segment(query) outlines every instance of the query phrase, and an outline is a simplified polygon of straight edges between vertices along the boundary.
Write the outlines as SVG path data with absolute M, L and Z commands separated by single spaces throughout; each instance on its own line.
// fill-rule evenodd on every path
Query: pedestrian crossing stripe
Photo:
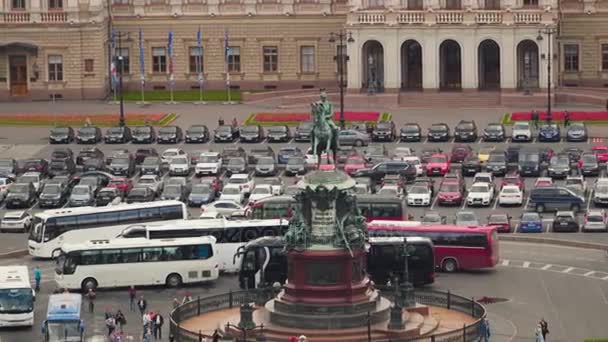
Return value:
M 556 273 L 567 274 L 575 276 L 599 280 L 608 281 L 608 272 L 592 270 L 583 268 L 563 265 L 549 264 L 519 260 L 501 259 L 498 266 L 507 267 L 527 269 L 531 270 L 548 271 Z

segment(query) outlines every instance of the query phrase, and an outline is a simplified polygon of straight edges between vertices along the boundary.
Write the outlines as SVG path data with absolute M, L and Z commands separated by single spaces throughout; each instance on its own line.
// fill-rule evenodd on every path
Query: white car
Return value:
M 316 167 L 318 163 L 318 157 L 317 155 L 313 153 L 311 148 L 309 148 L 304 156 L 305 164 L 310 167 L 312 166 Z
M 161 158 L 161 162 L 164 163 L 170 163 L 173 158 L 176 157 L 184 157 L 188 160 L 190 160 L 187 153 L 181 149 L 179 148 L 169 148 L 162 153 Z
M 163 183 L 161 179 L 158 175 L 143 175 L 145 176 L 141 176 L 137 184 L 137 186 L 144 186 L 152 189 L 157 195 L 163 192 Z
M 2 219 L 0 225 L 0 232 L 11 231 L 18 231 L 27 232 L 30 228 L 32 220 L 32 216 L 28 212 L 24 211 L 13 211 L 11 212 L 7 212 Z
M 401 197 L 402 193 L 402 191 L 400 187 L 396 185 L 392 184 L 388 184 L 383 186 L 377 191 L 377 195 L 381 196 L 390 197 Z
M 249 198 L 249 203 L 252 204 L 264 198 L 272 197 L 273 195 L 272 186 L 268 184 L 257 184 L 256 186 L 251 193 L 250 197 Z
M 225 219 L 225 216 L 221 213 L 213 211 L 206 211 L 200 214 L 199 219 Z
M 523 193 L 520 188 L 516 185 L 505 185 L 501 190 L 498 197 L 498 204 L 502 206 L 507 205 L 523 205 Z
M 494 187 L 494 179 L 495 181 L 493 174 L 490 172 L 479 172 L 474 175 L 473 179 L 472 184 L 479 183 L 487 183 Z
M 525 141 L 527 142 L 532 140 L 533 139 L 533 135 L 531 126 L 529 122 L 515 122 L 512 129 L 512 140 L 515 141 Z
M 418 185 L 414 185 L 409 188 L 406 201 L 408 206 L 430 206 L 432 198 L 432 193 L 428 186 Z
M 577 192 L 576 190 L 577 190 L 581 191 L 583 195 L 587 195 L 587 184 L 582 175 L 578 175 L 580 176 L 567 176 L 565 182 L 565 187 Z
M 197 176 L 201 176 L 209 174 L 216 175 L 220 173 L 223 165 L 223 161 L 219 152 L 202 152 L 199 156 L 198 160 L 195 167 L 195 173 Z
M 41 174 L 37 172 L 27 172 L 18 178 L 17 183 L 32 183 L 37 192 L 40 192 L 43 183 Z
M 233 201 L 237 203 L 243 203 L 244 201 L 244 195 L 241 191 L 241 187 L 237 184 L 228 184 L 222 189 L 222 193 L 220 197 L 219 198 L 220 201 L 225 201 L 229 200 Z
M 371 194 L 371 190 L 369 185 L 367 184 L 355 184 L 354 188 L 354 192 L 359 195 L 362 195 Z
M 188 176 L 190 171 L 190 163 L 188 158 L 181 156 L 177 156 L 179 157 L 173 157 L 169 163 L 169 175 L 172 176 Z
M 232 184 L 238 184 L 243 194 L 250 194 L 253 189 L 255 185 L 255 184 L 254 180 L 252 176 L 248 174 L 233 174 L 229 179 L 227 182 L 227 185 Z
M 10 186 L 14 181 L 12 178 L 6 177 L 0 177 L 0 199 L 4 199 L 8 193 L 8 189 Z
M 596 231 L 603 231 L 603 232 L 607 231 L 607 218 L 605 210 L 600 210 L 594 209 L 596 210 L 590 210 L 586 213 L 582 230 L 583 232 Z
M 229 200 L 219 200 L 209 204 L 201 206 L 202 213 L 209 212 L 216 212 L 221 214 L 226 217 L 230 217 L 234 213 L 245 213 L 245 207 L 233 201 Z
M 494 195 L 494 188 L 491 184 L 484 182 L 478 182 L 474 183 L 468 191 L 467 200 L 467 205 L 472 206 L 489 206 L 492 202 Z
M 409 164 L 414 166 L 416 168 L 417 176 L 421 176 L 423 175 L 425 171 L 422 163 L 419 157 L 415 156 L 405 156 L 407 157 L 402 157 L 402 161 L 404 161 Z
M 285 187 L 284 183 L 282 179 L 278 177 L 267 177 L 260 180 L 259 183 L 256 183 L 256 188 L 260 185 L 264 184 L 266 185 L 270 185 L 272 190 L 272 195 L 279 196 L 277 195 L 281 195 L 284 193 Z

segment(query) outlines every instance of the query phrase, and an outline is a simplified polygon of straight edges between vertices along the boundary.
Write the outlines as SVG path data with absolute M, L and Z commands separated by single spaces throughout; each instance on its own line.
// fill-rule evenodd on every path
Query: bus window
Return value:
M 180 247 L 164 247 L 163 249 L 163 253 L 162 260 L 172 261 L 179 260 L 184 260 L 186 259 L 181 250 Z M 187 258 L 190 259 L 192 258 Z
M 93 265 L 98 264 L 99 251 L 83 251 L 81 252 L 80 263 L 82 265 Z
M 223 242 L 226 243 L 240 243 L 241 241 L 241 229 L 239 228 L 229 228 L 224 230 L 224 236 L 225 238 Z
M 53 238 L 65 232 L 79 227 L 77 225 L 76 218 L 73 216 L 66 216 L 64 217 L 58 217 L 56 221 L 56 225 L 57 229 L 53 231 L 56 233 L 51 237 Z
M 242 265 L 243 270 L 252 271 L 256 271 L 255 266 L 255 250 L 250 250 L 245 253 L 244 258 Z
M 371 217 L 391 218 L 402 217 L 400 208 L 399 204 L 379 203 L 371 203 Z
M 249 228 L 243 231 L 242 234 L 241 238 L 241 242 L 248 242 L 252 240 L 257 239 L 259 236 L 258 231 L 254 226 L 253 228 Z
M 82 215 L 78 217 L 78 225 L 82 227 L 83 226 L 92 226 L 97 224 L 97 214 L 88 214 L 86 215 Z
M 197 258 L 197 259 L 202 260 L 208 259 L 213 256 L 213 251 L 212 253 L 211 245 L 207 244 L 203 244 L 205 245 L 201 245 L 195 246 L 195 254 Z
M 139 217 L 140 221 L 151 221 L 160 220 L 161 216 L 159 208 L 144 208 L 140 210 L 139 211 Z
M 137 211 L 135 210 L 125 210 L 118 213 L 117 213 L 119 217 L 119 223 L 124 224 L 137 223 L 139 219 L 139 215 Z
M 117 249 L 115 250 L 102 250 L 101 253 L 101 258 L 100 263 L 103 264 L 111 264 L 120 263 L 121 261 L 121 251 Z
M 107 226 L 117 224 L 119 215 L 116 213 L 100 213 L 98 214 L 97 215 L 97 223 L 100 225 Z
M 177 206 L 173 206 L 163 207 L 160 208 L 160 215 L 163 220 L 179 219 L 183 219 L 182 207 L 178 205 Z
M 161 259 L 162 251 L 163 253 L 162 248 L 158 247 L 153 247 L 149 248 L 143 248 L 142 251 L 142 261 L 145 262 L 151 262 L 160 261 Z
M 122 252 L 122 262 L 125 263 L 132 263 L 139 262 L 141 261 L 140 256 L 141 258 L 141 249 L 137 248 L 131 248 L 127 249 L 123 249 Z

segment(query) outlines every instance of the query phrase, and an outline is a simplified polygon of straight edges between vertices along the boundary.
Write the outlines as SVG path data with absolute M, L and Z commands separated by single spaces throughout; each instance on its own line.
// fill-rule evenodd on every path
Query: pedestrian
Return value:
M 540 320 L 539 324 L 540 325 L 543 339 L 543 341 L 546 340 L 546 335 L 549 333 L 548 324 L 544 319 L 545 318 L 541 318 L 541 322 Z
M 108 319 L 110 317 L 114 317 L 114 315 L 111 310 L 111 308 L 107 307 L 106 307 L 104 315 L 104 319 Z
M 570 116 L 568 111 L 565 111 L 564 114 L 564 127 L 568 127 L 570 122 Z
M 489 322 L 485 317 L 481 322 L 479 328 L 479 336 L 480 334 L 479 342 L 489 342 L 490 336 L 490 326 Z
M 42 274 L 40 269 L 39 266 L 36 266 L 34 270 L 35 288 L 36 292 L 40 290 L 40 286 L 41 278 Z
M 535 342 L 544 342 L 544 339 L 541 326 L 542 325 L 538 324 L 535 331 Z
M 304 335 L 300 335 L 298 339 L 298 342 L 306 342 L 308 341 L 306 336 Z
M 193 299 L 190 293 L 188 292 L 187 292 L 182 301 L 182 304 L 188 303 L 189 302 L 193 300 Z
M 141 295 L 140 298 L 137 303 L 137 306 L 140 312 L 140 315 L 142 315 L 144 314 L 147 307 L 147 301 L 145 300 L 143 295 Z
M 145 329 L 143 337 L 143 342 L 151 342 L 152 340 L 152 336 L 151 327 L 150 329 L 149 327 Z
M 232 124 L 232 126 L 236 128 L 237 126 L 238 128 L 238 122 L 236 118 L 237 117 L 233 117 Z
M 298 342 L 298 338 L 295 336 L 290 336 L 288 340 L 288 342 Z
M 91 288 L 89 288 L 88 291 L 85 296 L 87 297 L 89 305 L 89 312 L 93 313 L 94 311 L 94 303 L 96 298 L 96 294 L 94 290 Z
M 539 115 L 538 111 L 534 110 L 532 110 L 531 115 L 532 120 L 534 125 L 537 130 L 538 128 L 539 119 Z
M 111 336 L 114 331 L 116 327 L 116 323 L 115 319 L 113 315 L 110 315 L 107 319 L 106 317 L 105 323 L 108 330 L 108 336 Z
M 218 124 L 219 126 L 223 126 L 225 124 L 224 119 L 220 117 L 218 120 Z
M 164 323 L 164 319 L 160 312 L 155 315 L 153 323 L 154 327 L 154 338 L 157 339 L 161 339 L 162 341 L 162 326 Z
M 173 299 L 173 309 L 177 309 L 175 308 L 179 307 L 180 303 L 178 299 L 175 296 Z
M 85 123 L 85 127 L 90 127 L 92 126 L 91 119 L 88 117 L 86 117 Z
M 134 286 L 132 284 L 128 289 L 128 293 L 130 301 L 130 311 L 132 311 L 134 310 L 134 306 L 136 295 L 136 291 Z
M 142 315 L 143 332 L 143 336 L 145 336 L 147 330 L 150 328 L 152 320 L 151 319 L 150 313 L 144 313 L 143 317 Z
M 220 336 L 219 331 L 216 329 L 213 334 L 212 337 L 212 342 L 219 342 Z
M 126 325 L 126 319 L 124 315 L 121 310 L 116 311 L 115 320 L 118 327 L 122 330 L 124 325 Z

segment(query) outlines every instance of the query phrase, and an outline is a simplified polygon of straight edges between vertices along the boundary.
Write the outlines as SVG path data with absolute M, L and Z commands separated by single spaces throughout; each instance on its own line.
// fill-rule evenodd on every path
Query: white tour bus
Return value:
M 0 327 L 32 326 L 34 322 L 34 308 L 35 294 L 30 282 L 28 266 L 0 266 Z
M 148 285 L 160 285 L 165 284 L 170 287 L 177 287 L 184 283 L 205 282 L 215 281 L 219 276 L 218 253 L 214 236 L 189 238 L 148 240 L 144 239 L 129 239 L 95 240 L 78 244 L 64 244 L 61 254 L 57 260 L 56 274 L 55 278 L 59 288 L 76 289 L 94 289 L 98 287 L 121 287 L 133 285 L 141 286 Z
M 188 213 L 186 205 L 179 201 L 158 201 L 154 202 L 130 204 L 120 203 L 122 204 L 100 207 L 87 207 L 50 210 L 35 214 L 29 236 L 28 247 L 31 256 L 43 258 L 52 258 L 57 257 L 64 243 L 79 243 L 94 240 L 111 239 L 120 233 L 126 226 L 137 223 L 183 219 L 188 219 Z
M 196 219 L 135 225 L 127 227 L 118 237 L 123 238 L 169 239 L 176 238 L 186 238 L 200 236 L 214 236 L 217 240 L 217 248 L 219 252 L 219 259 L 220 271 L 227 272 L 238 272 L 240 267 L 240 259 L 233 258 L 239 248 L 248 242 L 264 236 L 282 236 L 286 233 L 288 226 L 288 220 L 282 219 L 231 221 L 223 219 Z

